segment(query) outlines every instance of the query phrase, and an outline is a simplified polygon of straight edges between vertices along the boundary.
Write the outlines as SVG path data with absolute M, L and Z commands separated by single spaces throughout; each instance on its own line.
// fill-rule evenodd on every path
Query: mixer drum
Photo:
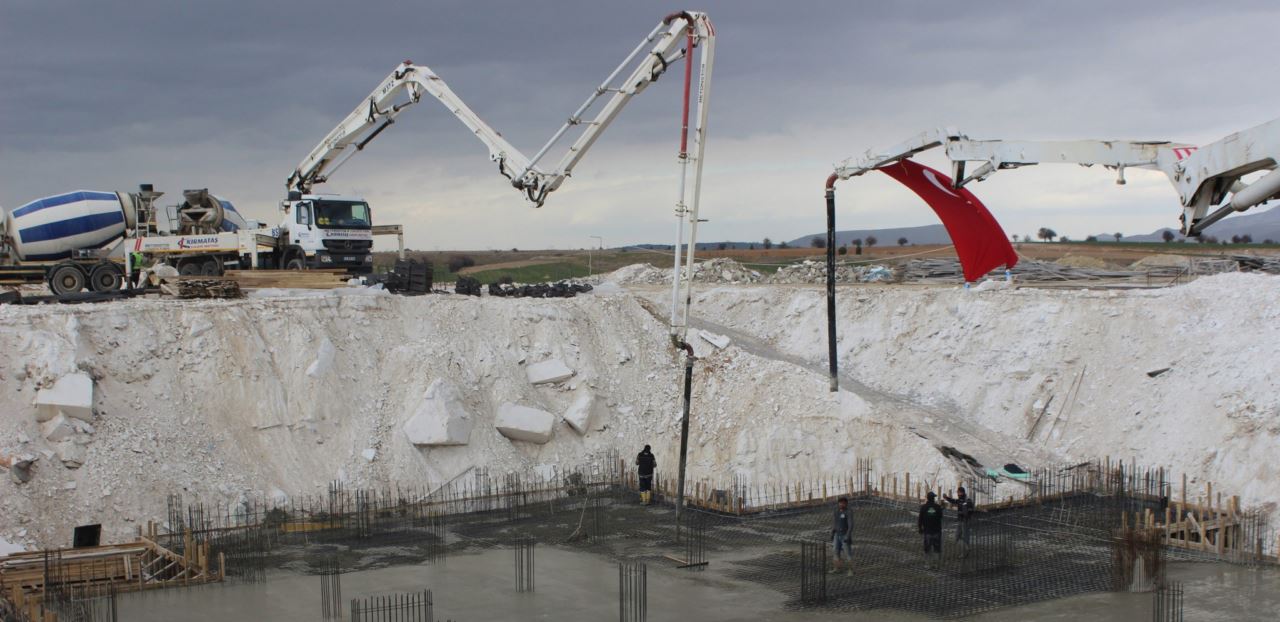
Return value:
M 69 258 L 76 249 L 96 249 L 124 234 L 126 227 L 126 212 L 117 194 L 113 192 L 79 190 L 32 201 L 5 215 L 3 231 L 12 241 L 12 247 L 18 258 L 25 261 L 41 261 Z

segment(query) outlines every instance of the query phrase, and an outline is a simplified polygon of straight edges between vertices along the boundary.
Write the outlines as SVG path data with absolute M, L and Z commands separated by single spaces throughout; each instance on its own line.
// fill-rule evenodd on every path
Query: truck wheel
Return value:
M 81 292 L 84 288 L 88 277 L 81 267 L 73 263 L 60 263 L 53 268 L 48 278 L 48 284 L 52 292 L 56 295 L 62 295 Z
M 197 276 L 201 274 L 202 270 L 201 265 L 194 262 L 189 261 L 181 264 L 178 269 L 181 276 Z
M 201 265 L 201 274 L 207 276 L 218 276 L 221 272 L 219 262 L 212 260 L 208 260 Z
M 285 270 L 304 270 L 304 261 L 299 257 L 295 257 L 288 260 L 285 266 Z
M 96 292 L 108 292 L 120 290 L 123 280 L 123 275 L 116 264 L 109 262 L 100 262 L 94 266 L 89 275 L 88 285 L 90 290 Z

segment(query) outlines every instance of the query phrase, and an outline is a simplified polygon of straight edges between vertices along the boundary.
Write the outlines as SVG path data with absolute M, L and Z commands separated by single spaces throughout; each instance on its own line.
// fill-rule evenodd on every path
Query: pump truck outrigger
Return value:
M 342 264 L 332 252 L 340 249 L 342 256 L 371 244 L 371 237 L 360 233 L 369 227 L 369 206 L 360 197 L 339 197 L 313 193 L 313 187 L 328 181 L 334 172 L 389 127 L 403 111 L 428 95 L 438 100 L 485 145 L 500 174 L 538 208 L 571 175 L 574 168 L 630 100 L 662 76 L 674 62 L 685 60 L 684 104 L 679 159 L 681 174 L 676 210 L 678 224 L 676 250 L 687 244 L 688 265 L 693 264 L 711 71 L 714 57 L 714 29 L 706 13 L 678 12 L 665 16 L 532 157 L 526 156 L 478 116 L 431 68 L 406 61 L 398 66 L 302 160 L 286 180 L 288 198 L 280 204 L 287 215 L 282 227 L 294 232 L 313 232 L 321 218 L 331 218 L 330 231 L 342 230 L 350 237 L 343 242 L 326 243 L 325 249 L 316 253 L 292 254 L 287 263 L 295 267 Z M 694 48 L 700 50 L 696 124 L 694 128 L 692 154 L 688 145 L 691 85 Z M 582 127 L 574 142 L 551 169 L 540 167 L 550 150 L 574 127 Z M 688 303 L 687 282 L 684 315 L 677 319 L 676 304 L 682 286 L 677 278 L 673 284 L 672 329 L 687 324 Z M 687 164 L 694 163 L 693 192 L 686 191 Z M 593 118 L 584 117 L 601 98 L 607 99 Z M 684 241 L 684 221 L 690 222 L 689 242 Z M 674 262 L 678 273 L 682 261 L 678 251 Z M 686 282 L 693 272 L 686 270 Z

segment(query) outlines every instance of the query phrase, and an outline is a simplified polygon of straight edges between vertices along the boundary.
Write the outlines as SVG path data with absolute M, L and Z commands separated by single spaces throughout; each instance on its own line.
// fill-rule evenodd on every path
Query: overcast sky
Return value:
M 242 2 L 0 0 L 0 205 L 10 209 L 36 198 L 72 189 L 129 190 L 146 181 L 178 198 L 183 188 L 207 187 L 232 201 L 248 216 L 275 222 L 286 176 L 324 135 L 404 58 L 430 66 L 490 124 L 531 155 L 665 13 L 682 8 L 708 11 L 718 30 L 704 190 L 702 241 L 788 239 L 824 228 L 822 182 L 837 161 L 898 142 L 929 127 L 954 126 L 975 138 L 1042 139 L 1123 138 L 1203 143 L 1280 116 L 1280 82 L 1272 73 L 1280 4 L 1191 2 L 925 3 L 712 1 L 695 6 L 648 2 L 560 1 L 333 2 L 326 0 Z M 379 223 L 404 223 L 410 248 L 578 248 L 601 236 L 607 245 L 672 241 L 676 187 L 680 80 L 674 70 L 632 102 L 543 209 L 535 210 L 497 174 L 482 145 L 444 109 L 430 101 L 411 110 L 321 189 L 367 196 Z M 1133 171 L 1125 188 L 1100 169 L 1045 165 L 1005 172 L 972 187 L 1012 235 L 1032 233 L 1043 225 L 1074 237 L 1103 232 L 1143 233 L 1179 223 L 1176 193 L 1161 174 Z M 908 226 L 937 222 L 925 204 L 881 175 L 841 184 L 841 228 Z

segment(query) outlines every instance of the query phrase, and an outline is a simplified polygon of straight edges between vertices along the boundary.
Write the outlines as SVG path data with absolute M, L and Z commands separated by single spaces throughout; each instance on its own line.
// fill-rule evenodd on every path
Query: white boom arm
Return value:
M 406 61 L 399 66 L 306 156 L 287 180 L 287 189 L 308 192 L 313 185 L 325 182 L 332 173 L 390 125 L 404 109 L 419 102 L 424 93 L 434 97 L 453 113 L 488 148 L 490 159 L 498 164 L 499 172 L 538 206 L 572 174 L 573 169 L 627 103 L 660 77 L 671 63 L 693 53 L 691 47 L 702 47 L 704 82 L 709 75 L 714 29 L 705 13 L 678 12 L 664 18 L 566 121 L 532 158 L 527 157 L 481 119 L 431 69 Z M 554 168 L 545 171 L 538 164 L 570 129 L 576 126 L 584 126 L 580 134 Z M 600 99 L 607 96 L 607 100 L 594 118 L 584 120 L 584 115 Z M 622 82 L 617 80 L 631 64 L 635 65 Z M 695 147 L 702 142 L 695 136 Z
M 1163 171 L 1178 192 L 1183 209 L 1182 232 L 1191 236 L 1199 235 L 1205 228 L 1234 211 L 1243 211 L 1280 195 L 1280 118 L 1200 147 L 1184 143 L 1121 141 L 1029 141 L 973 140 L 951 128 L 928 131 L 885 151 L 842 163 L 828 181 L 829 189 L 836 179 L 848 179 L 936 147 L 942 147 L 953 164 L 953 182 L 956 189 L 972 181 L 980 181 L 1000 170 L 1044 163 L 1074 163 L 1086 166 L 1100 165 L 1118 172 L 1117 184 L 1123 185 L 1125 168 L 1141 168 Z M 1272 171 L 1249 185 L 1240 181 L 1243 176 L 1263 170 Z M 977 169 L 966 176 L 965 169 L 968 162 L 981 162 Z M 1209 207 L 1223 203 L 1212 213 L 1208 213 Z

